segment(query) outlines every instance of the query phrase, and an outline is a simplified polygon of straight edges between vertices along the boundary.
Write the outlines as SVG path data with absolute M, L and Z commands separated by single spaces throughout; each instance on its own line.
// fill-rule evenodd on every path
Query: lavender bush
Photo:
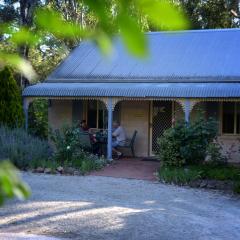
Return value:
M 0 159 L 10 159 L 17 167 L 22 168 L 27 168 L 33 165 L 38 162 L 45 161 L 51 156 L 51 150 L 46 140 L 42 140 L 36 137 L 29 135 L 25 130 L 21 128 L 11 129 L 4 126 L 0 126 Z

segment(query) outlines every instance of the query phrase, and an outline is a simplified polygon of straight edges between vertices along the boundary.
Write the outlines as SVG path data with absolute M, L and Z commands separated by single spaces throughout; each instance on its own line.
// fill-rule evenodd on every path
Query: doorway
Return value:
M 152 101 L 151 111 L 150 116 L 150 125 L 151 141 L 150 145 L 151 155 L 155 155 L 153 154 L 158 151 L 158 145 L 157 141 L 159 137 L 161 137 L 166 129 L 168 129 L 172 127 L 173 102 L 171 101 Z

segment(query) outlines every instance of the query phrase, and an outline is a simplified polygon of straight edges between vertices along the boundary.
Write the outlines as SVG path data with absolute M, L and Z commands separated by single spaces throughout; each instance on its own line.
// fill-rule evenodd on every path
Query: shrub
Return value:
M 47 139 L 48 135 L 48 101 L 45 99 L 36 99 L 30 104 L 29 109 L 29 121 L 28 132 L 33 135 L 39 137 L 43 139 Z
M 61 165 L 68 167 L 78 168 L 83 174 L 90 171 L 95 170 L 101 169 L 106 163 L 106 159 L 102 157 L 98 157 L 98 156 L 91 153 L 90 152 L 91 149 L 87 152 L 83 142 L 81 142 L 81 131 L 78 126 L 72 125 L 74 126 L 65 125 L 62 129 L 53 131 L 50 132 L 50 137 L 54 144 L 55 145 L 54 160 Z
M 21 96 L 20 89 L 19 89 L 10 69 L 6 66 L 0 73 L 0 124 L 6 125 L 10 127 L 22 127 L 24 118 L 23 114 L 22 101 Z
M 74 156 L 71 162 L 66 162 L 67 167 L 68 166 L 71 166 L 80 170 L 81 173 L 84 174 L 90 172 L 90 171 L 99 170 L 105 166 L 107 162 L 107 160 L 103 157 L 99 157 L 96 155 L 86 152 L 83 150 L 79 150 L 77 155 Z M 78 153 L 82 152 L 81 153 L 81 154 Z
M 178 122 L 174 127 L 169 129 L 165 131 L 162 137 L 158 139 L 159 149 L 157 153 L 158 156 L 162 162 L 163 165 L 168 166 L 181 166 L 185 164 L 197 164 L 202 163 L 205 159 L 207 155 L 207 146 L 216 138 L 217 134 L 217 122 L 211 118 L 207 121 L 201 118 L 196 121 L 188 124 L 184 122 Z
M 20 128 L 11 129 L 7 127 L 0 126 L 0 159 L 6 158 L 11 160 L 17 167 L 21 168 L 25 168 L 30 167 L 34 163 L 47 160 L 51 154 L 51 150 L 49 146 L 47 141 L 32 136 L 27 133 L 24 129 Z
M 207 146 L 207 150 L 208 162 L 212 164 L 213 166 L 224 165 L 227 163 L 227 159 L 226 157 L 222 155 L 222 146 L 217 142 L 212 142 Z
M 181 141 L 183 133 L 182 130 L 182 124 L 179 123 L 173 128 L 165 131 L 162 137 L 158 139 L 159 149 L 157 153 L 158 156 L 162 162 L 163 165 L 168 166 L 181 166 L 185 163 L 185 159 L 183 157 L 180 152 Z
M 82 145 L 80 141 L 80 134 L 81 132 L 79 128 L 75 126 L 64 125 L 60 130 L 50 131 L 50 138 L 53 142 L 55 146 L 54 158 L 59 162 L 63 164 L 65 161 L 69 162 L 78 157 L 78 154 L 80 157 L 83 152 L 82 151 Z

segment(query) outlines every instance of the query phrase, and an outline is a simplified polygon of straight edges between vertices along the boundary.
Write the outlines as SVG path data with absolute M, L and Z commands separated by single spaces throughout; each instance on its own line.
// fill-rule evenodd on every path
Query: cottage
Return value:
M 112 156 L 111 148 L 112 140 L 111 135 L 113 119 L 118 120 L 124 126 L 129 138 L 136 129 L 138 133 L 135 144 L 136 156 L 151 156 L 157 148 L 157 138 L 162 135 L 165 129 L 169 128 L 179 119 L 192 120 L 202 111 L 206 117 L 215 117 L 219 122 L 219 140 L 233 162 L 240 161 L 239 144 L 238 139 L 240 135 L 240 29 L 224 29 L 219 30 L 198 30 L 175 32 L 159 32 L 145 33 L 149 43 L 150 55 L 146 58 L 140 59 L 130 55 L 125 49 L 120 39 L 116 37 L 113 44 L 114 50 L 110 57 L 103 56 L 93 42 L 83 42 L 73 50 L 70 54 L 44 82 L 26 88 L 23 93 L 25 113 L 27 117 L 29 103 L 35 98 L 44 98 L 49 99 L 49 126 L 59 128 L 65 122 L 69 123 L 86 118 L 89 127 L 108 129 L 108 158 Z

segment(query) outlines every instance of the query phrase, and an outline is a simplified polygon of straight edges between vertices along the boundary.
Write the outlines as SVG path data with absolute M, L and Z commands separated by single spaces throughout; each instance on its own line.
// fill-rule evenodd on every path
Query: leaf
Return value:
M 110 55 L 110 54 L 112 51 L 112 44 L 111 40 L 109 36 L 102 32 L 102 33 L 97 34 L 95 38 L 95 40 L 98 46 L 104 55 Z
M 36 22 L 37 26 L 41 28 L 45 31 L 47 31 L 60 38 L 68 38 L 81 37 L 85 37 L 90 34 L 90 33 L 80 27 L 80 25 L 70 22 L 63 20 L 61 14 L 56 11 L 51 10 L 47 9 L 38 9 L 36 12 Z
M 5 193 L 7 196 L 12 197 L 13 195 L 13 186 L 11 180 L 10 180 L 8 175 L 4 175 L 3 177 L 2 175 L 1 181 L 2 191 L 5 192 Z
M 20 182 L 20 183 L 17 184 L 17 186 L 15 186 L 13 190 L 14 196 L 16 196 L 18 199 L 23 200 L 29 197 L 30 195 L 30 190 L 28 186 L 27 185 Z
M 20 30 L 16 32 L 11 34 L 12 35 L 11 40 L 11 41 L 17 45 L 21 45 L 25 44 L 32 45 L 36 44 L 39 40 L 40 39 L 37 35 L 30 32 L 31 31 L 25 28 L 21 28 Z
M 16 168 L 8 161 L 4 161 L 0 162 L 0 205 L 2 205 L 7 198 L 11 198 L 16 197 L 22 200 L 25 199 L 30 196 L 30 191 L 28 186 L 20 179 L 19 174 Z
M 189 25 L 187 20 L 179 6 L 178 9 L 174 4 L 166 0 L 134 0 L 136 1 L 136 5 L 140 8 L 142 12 L 148 16 L 153 25 L 161 29 L 166 30 L 178 30 L 187 29 Z
M 4 23 L 0 23 L 0 35 L 5 34 L 11 34 L 12 32 L 12 30 L 11 27 L 12 29 L 11 25 Z
M 16 69 L 28 79 L 31 80 L 35 79 L 37 76 L 31 64 L 26 60 L 22 58 L 16 54 L 12 54 L 1 52 L 0 53 L 0 66 L 4 66 L 9 65 Z
M 111 22 L 109 22 L 109 15 L 108 11 L 112 10 L 108 7 L 111 6 L 106 0 L 83 0 L 84 2 L 94 14 L 97 17 L 100 24 L 102 28 L 104 28 L 107 32 L 108 30 L 107 28 L 110 26 Z
M 118 16 L 118 21 L 120 29 L 121 36 L 123 40 L 123 41 L 130 53 L 140 57 L 146 56 L 147 52 L 147 40 L 145 36 L 141 31 L 135 20 L 131 18 L 127 15 L 123 13 Z

